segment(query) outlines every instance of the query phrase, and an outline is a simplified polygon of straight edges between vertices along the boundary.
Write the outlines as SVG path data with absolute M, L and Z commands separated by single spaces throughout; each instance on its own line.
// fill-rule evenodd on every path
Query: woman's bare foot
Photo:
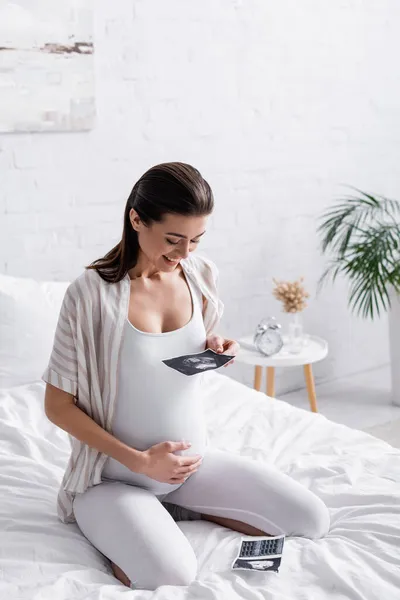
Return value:
M 111 562 L 112 569 L 115 576 L 115 577 L 125 585 L 129 587 L 131 583 L 129 579 L 126 574 L 122 571 L 122 569 L 115 564 L 116 563 Z

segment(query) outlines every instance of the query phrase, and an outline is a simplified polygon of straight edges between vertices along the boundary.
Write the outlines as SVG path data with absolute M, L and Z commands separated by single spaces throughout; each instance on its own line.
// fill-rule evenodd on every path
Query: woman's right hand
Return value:
M 182 483 L 201 466 L 202 459 L 202 455 L 186 456 L 181 456 L 173 454 L 173 452 L 185 450 L 189 448 L 190 444 L 183 442 L 165 441 L 152 446 L 143 452 L 144 462 L 143 473 L 151 478 L 161 482 L 175 484 Z

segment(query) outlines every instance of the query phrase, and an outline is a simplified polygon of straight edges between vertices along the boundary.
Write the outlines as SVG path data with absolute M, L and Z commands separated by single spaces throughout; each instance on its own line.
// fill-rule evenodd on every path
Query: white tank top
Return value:
M 123 442 L 139 450 L 144 450 L 155 444 L 165 441 L 190 441 L 192 445 L 188 450 L 174 452 L 180 455 L 204 454 L 207 443 L 207 433 L 201 391 L 202 383 L 205 373 L 187 376 L 166 366 L 162 361 L 176 356 L 204 351 L 206 343 L 206 334 L 202 314 L 202 294 L 185 275 L 192 296 L 192 316 L 189 322 L 179 329 L 164 333 L 153 333 L 143 332 L 134 327 L 127 318 L 124 327 L 118 381 L 118 389 L 112 430 L 114 435 Z M 170 484 L 157 481 L 144 475 L 133 472 L 109 456 L 103 469 L 102 478 L 123 481 L 151 490 L 156 496 L 163 496 L 176 489 L 183 484 Z

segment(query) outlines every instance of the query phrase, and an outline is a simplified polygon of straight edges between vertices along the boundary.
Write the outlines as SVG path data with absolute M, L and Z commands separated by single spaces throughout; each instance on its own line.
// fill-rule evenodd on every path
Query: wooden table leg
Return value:
M 307 387 L 309 400 L 312 412 L 318 412 L 317 409 L 316 396 L 314 380 L 313 375 L 312 368 L 311 364 L 305 364 L 304 367 L 305 378 Z
M 254 389 L 258 391 L 260 391 L 261 387 L 262 375 L 262 367 L 257 365 L 258 366 L 255 366 L 254 385 Z
M 267 395 L 271 397 L 275 397 L 275 371 L 274 367 L 267 367 Z

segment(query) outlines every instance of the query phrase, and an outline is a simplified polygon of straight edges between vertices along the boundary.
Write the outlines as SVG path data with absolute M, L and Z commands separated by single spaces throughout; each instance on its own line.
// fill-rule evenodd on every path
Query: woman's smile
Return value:
M 166 259 L 168 263 L 173 264 L 178 264 L 180 261 L 180 259 L 172 259 L 164 255 L 163 254 L 163 258 Z

